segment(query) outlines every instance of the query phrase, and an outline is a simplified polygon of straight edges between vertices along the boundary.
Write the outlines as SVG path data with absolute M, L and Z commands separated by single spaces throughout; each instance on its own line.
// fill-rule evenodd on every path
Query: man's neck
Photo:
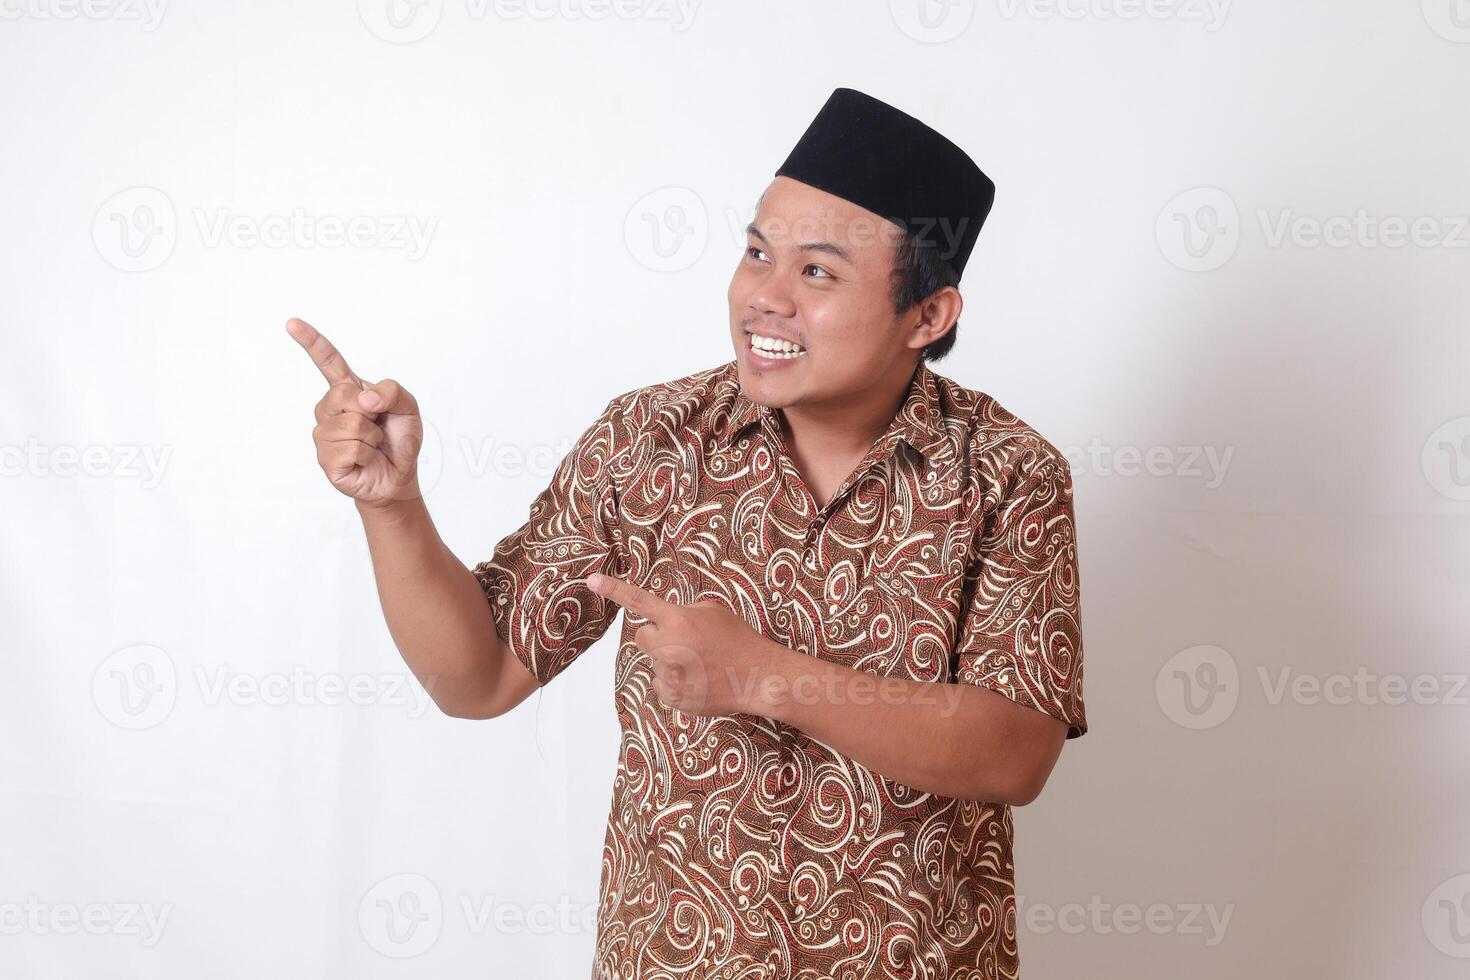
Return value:
M 885 376 L 858 395 L 827 403 L 792 406 L 778 411 L 786 444 L 793 462 L 819 503 L 824 504 L 844 478 L 849 475 L 891 423 L 905 399 L 919 362 L 898 362 Z

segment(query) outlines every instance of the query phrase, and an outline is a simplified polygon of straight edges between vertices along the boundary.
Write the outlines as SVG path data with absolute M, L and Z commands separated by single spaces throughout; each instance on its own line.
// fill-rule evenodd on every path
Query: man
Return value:
M 405 659 L 447 714 L 477 719 L 502 715 L 569 666 L 624 612 L 614 696 L 622 737 L 605 841 L 594 976 L 613 978 L 743 978 L 1015 977 L 1018 970 L 1010 810 L 1039 794 L 1066 739 L 1085 732 L 1077 564 L 1069 467 L 1054 446 L 991 398 L 932 372 L 924 362 L 949 350 L 962 304 L 956 285 L 993 199 L 993 184 L 956 145 L 914 118 L 852 89 L 837 89 L 764 192 L 728 292 L 733 362 L 614 397 L 562 462 L 523 526 L 500 541 L 489 559 L 467 570 L 440 541 L 417 490 L 418 408 L 397 382 L 360 380 L 326 339 L 298 319 L 287 325 L 332 384 L 316 411 L 318 459 L 334 485 L 355 498 L 367 532 L 386 621 Z

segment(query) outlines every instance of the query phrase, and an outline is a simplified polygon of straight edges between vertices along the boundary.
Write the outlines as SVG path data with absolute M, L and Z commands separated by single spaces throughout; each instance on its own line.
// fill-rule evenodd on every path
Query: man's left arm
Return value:
M 764 672 L 768 680 L 751 693 L 749 711 L 795 727 L 839 753 L 896 782 L 940 795 L 1016 805 L 1026 805 L 1039 795 L 1061 751 L 1069 727 L 1065 722 L 1016 702 L 995 691 L 965 683 L 938 683 L 894 677 L 883 677 L 795 652 L 772 643 Z
M 634 639 L 654 660 L 654 689 L 664 703 L 694 714 L 714 715 L 741 712 L 768 717 L 793 727 L 890 780 L 940 795 L 1017 805 L 1029 804 L 1041 791 L 1066 739 L 1086 732 L 1081 693 L 1082 666 L 1076 545 L 1070 474 L 1063 459 L 1020 468 L 1013 486 L 982 529 L 954 656 L 955 683 L 940 683 L 876 675 L 794 651 L 758 633 L 726 607 L 708 601 L 681 607 L 605 575 L 589 586 L 647 620 Z

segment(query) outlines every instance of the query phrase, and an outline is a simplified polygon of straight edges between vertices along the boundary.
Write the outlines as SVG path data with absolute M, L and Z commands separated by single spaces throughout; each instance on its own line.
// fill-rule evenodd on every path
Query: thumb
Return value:
M 366 384 L 357 397 L 358 404 L 366 411 L 384 413 L 411 415 L 419 414 L 417 403 L 413 396 L 397 382 L 391 379 L 387 379 L 374 383 Z

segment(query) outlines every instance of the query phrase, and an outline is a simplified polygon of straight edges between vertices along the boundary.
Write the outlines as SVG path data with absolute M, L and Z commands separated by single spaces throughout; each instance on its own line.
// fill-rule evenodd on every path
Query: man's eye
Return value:
M 760 248 L 753 246 L 748 246 L 746 251 L 748 256 L 757 260 L 764 260 L 765 254 Z
M 814 264 L 810 264 L 806 266 L 804 271 L 810 272 L 814 269 L 816 273 L 815 278 L 825 277 L 832 278 L 831 274 L 826 270 L 819 266 Z

